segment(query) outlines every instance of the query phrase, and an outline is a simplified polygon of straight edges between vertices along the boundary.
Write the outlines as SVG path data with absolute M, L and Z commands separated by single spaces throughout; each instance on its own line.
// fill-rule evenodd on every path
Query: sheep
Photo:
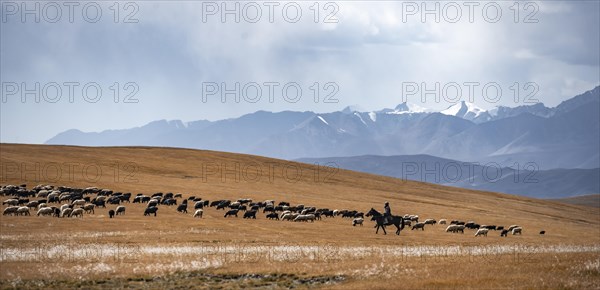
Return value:
M 464 233 L 464 230 L 465 226 L 463 225 L 450 224 L 446 229 L 446 232 L 450 232 L 455 233 L 459 232 Z
M 307 222 L 309 221 L 314 222 L 315 218 L 315 215 L 313 214 L 306 214 L 304 215 L 298 215 L 294 220 L 294 222 L 303 221 Z
M 511 231 L 515 228 L 521 227 L 518 225 L 511 225 L 508 229 L 508 231 L 513 232 Z
M 479 228 L 475 234 L 475 237 L 482 235 L 487 237 L 487 235 L 489 230 L 486 228 L 480 228 L 480 230 Z
M 69 217 L 71 214 L 73 210 L 73 209 L 68 207 L 61 211 L 61 217 Z
M 507 235 L 509 231 L 507 229 L 503 229 L 500 236 L 503 237 L 507 237 Z
M 202 209 L 204 206 L 204 202 L 202 201 L 197 201 L 194 205 L 194 209 Z
M 38 210 L 44 207 L 47 207 L 47 204 L 45 203 L 39 203 L 37 207 Z
M 71 208 L 72 207 L 68 204 L 63 204 L 60 208 L 61 212 L 67 208 Z
M 232 215 L 236 217 L 238 217 L 237 212 L 238 214 L 238 210 L 236 209 L 232 209 L 228 211 L 227 211 L 224 216 L 225 218 L 229 216 L 233 216 Z
M 74 217 L 78 216 L 82 218 L 83 218 L 83 216 L 84 210 L 82 208 L 78 208 L 73 210 L 72 211 L 70 215 L 70 217 Z
M 19 201 L 17 200 L 19 199 L 9 199 L 5 200 L 2 204 L 2 205 L 6 204 L 10 206 L 17 206 Z
M 445 219 L 440 219 L 439 224 L 442 225 L 443 223 L 443 225 L 447 224 L 447 220 Z
M 447 225 L 446 232 L 453 232 L 453 233 L 457 232 L 458 225 L 453 224 L 448 226 Z
M 434 225 L 436 224 L 436 220 L 434 219 L 426 219 L 424 222 L 425 225 L 430 224 L 430 225 Z
M 358 225 L 363 226 L 364 219 L 359 217 L 360 218 L 355 218 L 353 221 L 353 226 L 354 226 Z
M 251 219 L 256 219 L 256 211 L 249 211 L 245 212 L 243 217 L 244 219 L 249 218 L 247 219 L 253 218 Z
M 520 236 L 522 233 L 522 228 L 520 227 L 515 227 L 517 228 L 513 228 L 512 231 L 512 235 L 516 235 L 518 233 Z
M 93 204 L 86 204 L 86 206 L 85 204 L 83 208 L 86 214 L 87 213 L 93 213 L 91 214 L 95 213 L 94 211 L 95 205 Z
M 183 203 L 179 205 L 178 204 L 177 211 L 183 213 L 187 213 L 187 203 Z
M 144 212 L 144 216 L 149 216 L 153 213 L 156 218 L 158 209 L 156 206 L 151 206 L 147 208 L 146 208 Z
M 423 231 L 424 231 L 425 223 L 421 222 L 417 222 L 416 224 L 412 226 L 411 230 L 420 229 Z
M 546 230 L 545 232 L 545 230 L 542 230 L 538 233 L 541 235 L 545 235 Z
M 17 214 L 17 210 L 20 208 L 16 206 L 10 206 L 6 208 L 5 208 L 3 212 L 3 215 L 13 215 Z
M 77 199 L 79 200 L 74 200 L 72 203 L 73 206 L 84 206 L 86 202 L 86 201 L 82 199 Z
M 25 215 L 30 216 L 30 214 L 29 207 L 25 206 L 21 206 L 23 207 L 19 207 L 16 212 L 17 215 Z
M 37 208 L 39 204 L 39 202 L 37 201 L 30 201 L 32 202 L 28 202 L 26 206 L 29 208 Z
M 279 215 L 276 213 L 270 213 L 266 215 L 266 218 L 270 219 L 274 219 L 279 220 Z
M 297 213 L 287 213 L 289 214 L 285 214 L 281 219 L 281 220 L 285 220 L 289 221 L 296 220 L 294 219 L 300 215 Z
M 504 230 L 504 226 L 498 226 L 497 225 L 496 230 Z
M 203 210 L 201 209 L 197 209 L 199 210 L 196 210 L 193 216 L 195 218 L 197 217 L 202 218 L 203 214 Z
M 109 218 L 113 218 L 115 215 L 115 211 L 111 209 L 110 211 L 109 209 L 108 215 L 109 213 Z
M 115 215 L 124 215 L 126 210 L 126 207 L 124 206 L 119 206 L 116 208 L 116 212 Z
M 291 211 L 290 210 L 286 210 L 284 211 L 280 214 L 280 218 L 283 219 L 283 216 L 287 214 L 291 214 Z
M 174 195 L 173 198 L 182 198 L 182 194 L 180 193 L 178 193 Z
M 37 216 L 41 216 L 40 215 L 44 216 L 48 215 L 48 216 L 53 214 L 54 212 L 55 211 L 51 208 L 49 207 L 46 207 L 39 209 L 37 213 Z
M 403 223 L 404 225 L 409 227 L 412 226 L 412 221 L 407 219 L 403 219 Z

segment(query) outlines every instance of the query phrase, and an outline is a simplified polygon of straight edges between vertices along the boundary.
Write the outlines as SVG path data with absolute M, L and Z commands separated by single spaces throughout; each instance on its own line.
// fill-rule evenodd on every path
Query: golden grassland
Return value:
M 47 184 L 83 187 L 94 186 L 125 192 L 151 194 L 157 192 L 183 193 L 184 199 L 193 195 L 207 200 L 249 198 L 258 201 L 270 199 L 333 209 L 354 209 L 365 212 L 372 207 L 381 210 L 384 201 L 389 201 L 395 214 L 417 214 L 422 218 L 473 220 L 482 224 L 508 225 L 517 224 L 525 228 L 522 236 L 499 237 L 499 232 L 491 231 L 488 237 L 475 237 L 469 229 L 463 234 L 445 234 L 443 225 L 426 226 L 425 231 L 404 230 L 398 237 L 390 227 L 387 235 L 375 234 L 372 222 L 366 221 L 364 226 L 352 227 L 350 219 L 328 218 L 312 223 L 299 223 L 267 220 L 262 212 L 253 220 L 223 217 L 224 212 L 211 208 L 205 209 L 203 219 L 193 218 L 191 205 L 188 215 L 176 212 L 175 207 L 160 206 L 157 217 L 142 216 L 145 205 L 126 204 L 126 215 L 108 220 L 107 212 L 111 205 L 83 218 L 16 217 L 2 216 L 0 222 L 0 283 L 3 288 L 15 286 L 68 288 L 73 287 L 190 287 L 272 287 L 393 288 L 600 288 L 600 209 L 516 196 L 434 185 L 250 155 L 183 149 L 140 147 L 89 147 L 0 144 L 1 184 Z M 241 274 L 261 274 L 255 278 Z M 547 231 L 543 237 L 537 233 L 541 230 Z

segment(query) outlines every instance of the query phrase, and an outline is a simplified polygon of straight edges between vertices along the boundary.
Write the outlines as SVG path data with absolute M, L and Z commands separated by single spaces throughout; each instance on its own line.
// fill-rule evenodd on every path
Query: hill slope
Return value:
M 543 228 L 556 231 L 555 239 L 567 242 L 571 239 L 568 232 L 592 226 L 597 232 L 587 232 L 583 235 L 600 233 L 597 210 L 587 207 L 581 207 L 505 194 L 469 190 L 342 170 L 336 172 L 329 168 L 256 156 L 209 151 L 182 149 L 139 147 L 112 147 L 100 148 L 61 146 L 0 144 L 3 183 L 26 183 L 30 186 L 40 183 L 77 186 L 95 186 L 132 193 L 181 192 L 186 196 L 195 195 L 210 200 L 248 198 L 259 200 L 273 199 L 277 201 L 285 200 L 295 204 L 313 205 L 319 207 L 356 209 L 365 212 L 372 207 L 380 209 L 385 201 L 389 201 L 395 214 L 407 213 L 418 214 L 422 217 L 474 220 L 489 224 L 519 224 L 532 229 Z M 248 239 L 273 231 L 267 225 L 256 228 L 241 229 L 218 216 L 222 213 L 217 213 L 213 226 L 233 235 L 237 239 Z M 318 224 L 328 230 L 339 232 L 346 223 L 336 219 Z M 363 229 L 364 233 L 344 241 L 354 243 L 375 238 L 370 229 Z M 329 236 L 316 235 L 302 236 L 302 232 L 290 232 L 286 239 L 294 240 L 299 233 L 303 240 L 320 239 L 331 240 Z M 430 242 L 447 241 L 448 236 L 430 236 Z M 168 218 L 178 216 L 174 211 L 162 213 Z M 282 237 L 265 236 L 276 241 Z M 408 234 L 407 239 L 419 237 Z M 141 219 L 134 213 L 132 219 Z M 141 213 L 142 209 L 133 208 Z

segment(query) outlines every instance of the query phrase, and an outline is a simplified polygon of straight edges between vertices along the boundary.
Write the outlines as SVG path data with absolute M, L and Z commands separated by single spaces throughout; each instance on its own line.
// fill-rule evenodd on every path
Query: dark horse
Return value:
M 385 228 L 385 226 L 391 225 L 395 225 L 397 229 L 396 234 L 400 236 L 400 231 L 404 228 L 404 224 L 403 219 L 401 216 L 391 216 L 391 220 L 390 222 L 386 222 L 384 216 L 373 208 L 371 208 L 371 209 L 366 215 L 367 217 L 372 216 L 371 220 L 375 221 L 376 223 L 375 227 L 377 228 L 376 233 L 377 235 L 379 228 L 383 229 L 384 234 L 387 234 Z

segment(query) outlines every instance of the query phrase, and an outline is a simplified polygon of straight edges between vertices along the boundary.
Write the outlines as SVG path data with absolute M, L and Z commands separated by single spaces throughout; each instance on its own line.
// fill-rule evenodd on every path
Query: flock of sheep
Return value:
M 3 211 L 3 215 L 30 216 L 30 209 L 37 209 L 37 216 L 52 216 L 62 218 L 73 217 L 83 218 L 84 214 L 95 214 L 95 209 L 99 207 L 106 208 L 107 204 L 116 206 L 108 211 L 109 218 L 125 214 L 126 208 L 122 203 L 135 203 L 146 204 L 144 216 L 157 216 L 160 206 L 175 206 L 177 212 L 188 213 L 188 206 L 193 203 L 193 218 L 202 218 L 205 207 L 214 207 L 218 210 L 223 210 L 225 218 L 238 216 L 241 211 L 244 219 L 255 219 L 258 212 L 262 211 L 267 219 L 300 222 L 314 222 L 323 218 L 339 216 L 352 219 L 352 226 L 363 225 L 365 218 L 365 213 L 355 210 L 343 210 L 311 207 L 300 204 L 293 206 L 283 201 L 276 204 L 274 200 L 255 202 L 246 198 L 233 201 L 229 200 L 217 200 L 212 202 L 193 196 L 183 199 L 181 194 L 165 193 L 156 193 L 149 196 L 142 194 L 138 194 L 131 200 L 131 193 L 123 193 L 95 187 L 77 188 L 63 186 L 55 187 L 51 185 L 38 185 L 29 190 L 23 185 L 0 186 L 0 196 L 11 196 L 1 204 L 7 206 Z M 512 225 L 506 229 L 502 226 L 490 225 L 481 225 L 471 221 L 465 222 L 453 219 L 446 228 L 447 233 L 464 233 L 465 229 L 476 230 L 475 236 L 487 236 L 490 230 L 501 231 L 501 236 L 506 237 L 509 232 L 513 235 L 522 234 L 523 228 L 517 225 Z M 403 215 L 404 226 L 409 226 L 413 230 L 424 230 L 426 225 L 445 225 L 449 222 L 445 219 L 427 219 L 420 223 L 418 215 Z M 545 235 L 545 230 L 539 233 Z

